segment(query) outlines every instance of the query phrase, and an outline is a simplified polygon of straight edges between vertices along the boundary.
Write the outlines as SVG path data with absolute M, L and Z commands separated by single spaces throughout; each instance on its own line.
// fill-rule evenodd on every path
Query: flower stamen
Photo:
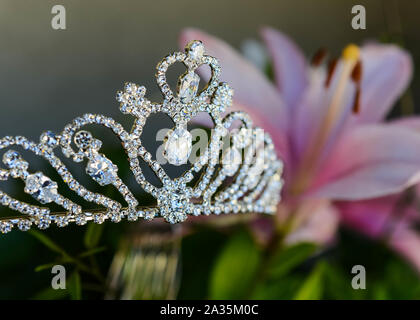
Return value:
M 360 111 L 360 87 L 358 86 L 356 90 L 354 101 L 353 108 L 352 106 L 352 111 L 354 114 L 358 114 Z
M 325 82 L 325 87 L 328 88 L 332 79 L 335 70 L 337 66 L 338 60 L 339 59 L 334 58 L 329 62 L 327 74 Z
M 311 60 L 311 64 L 313 67 L 317 67 L 320 66 L 328 54 L 328 51 L 324 48 L 320 48 L 315 54 Z
M 360 50 L 355 44 L 350 44 L 343 50 L 342 57 L 342 68 L 328 108 L 325 117 L 319 126 L 319 130 L 313 142 L 305 152 L 301 163 L 298 169 L 297 176 L 295 182 L 292 186 L 292 193 L 298 194 L 305 190 L 312 179 L 320 160 L 322 150 L 327 142 L 331 132 L 334 128 L 341 111 L 342 104 L 342 100 L 345 95 L 345 89 L 350 79 L 359 83 L 361 76 L 361 64 L 359 65 Z M 325 85 L 328 88 L 332 79 L 333 74 L 338 61 L 331 61 L 329 67 Z M 356 104 L 354 109 L 358 109 L 360 90 L 356 90 Z
M 356 86 L 356 90 L 353 107 L 352 109 L 353 113 L 358 114 L 360 111 L 360 100 L 361 88 L 360 84 L 362 75 L 362 65 L 360 60 L 359 60 L 354 67 L 351 76 Z

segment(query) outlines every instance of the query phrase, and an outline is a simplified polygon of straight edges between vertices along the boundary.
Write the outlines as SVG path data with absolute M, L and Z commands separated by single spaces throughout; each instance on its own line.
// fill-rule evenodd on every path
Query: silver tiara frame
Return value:
M 206 55 L 202 41 L 192 41 L 186 47 L 184 52 L 176 52 L 165 57 L 157 66 L 156 80 L 163 95 L 163 103 L 153 103 L 145 97 L 146 89 L 133 83 L 125 83 L 124 90 L 116 93 L 121 112 L 135 117 L 131 131 L 125 130 L 123 126 L 111 118 L 100 114 L 86 114 L 75 119 L 58 134 L 47 131 L 42 134 L 38 143 L 21 136 L 0 138 L 0 150 L 8 149 L 3 155 L 4 168 L 0 168 L 0 180 L 19 179 L 25 183 L 25 192 L 42 204 L 55 203 L 64 209 L 64 213 L 53 213 L 48 207 L 29 204 L 18 200 L 0 190 L 0 204 L 22 214 L 12 217 L 0 217 L 0 232 L 7 233 L 15 227 L 25 232 L 34 225 L 44 230 L 54 223 L 62 228 L 72 222 L 82 226 L 90 221 L 101 223 L 108 219 L 116 223 L 124 218 L 133 221 L 143 218 L 147 220 L 162 217 L 171 223 L 184 222 L 190 214 L 195 216 L 212 214 L 253 212 L 272 214 L 276 212 L 283 183 L 282 177 L 283 162 L 278 159 L 270 136 L 259 128 L 254 128 L 250 117 L 244 112 L 225 113 L 232 103 L 233 91 L 228 84 L 220 81 L 220 66 L 216 58 Z M 186 124 L 201 112 L 209 113 L 214 123 L 209 143 L 205 151 L 189 169 L 177 178 L 171 179 L 162 167 L 144 147 L 141 140 L 144 125 L 150 115 L 158 112 L 167 114 L 174 123 L 174 128 L 169 131 L 164 142 L 165 156 L 169 163 L 177 166 L 186 163 L 191 153 L 192 142 Z M 144 191 L 156 198 L 156 206 L 142 207 L 131 191 L 118 175 L 118 166 L 99 151 L 103 143 L 82 127 L 92 124 L 99 125 L 110 129 L 121 141 L 136 181 Z M 14 150 L 16 146 L 45 159 L 59 175 L 68 188 L 87 201 L 99 206 L 98 210 L 83 210 L 82 206 L 60 195 L 57 183 L 41 172 L 32 172 L 20 153 Z M 100 185 L 113 185 L 122 195 L 126 203 L 122 204 L 104 195 L 90 191 L 79 183 L 56 154 L 56 150 L 61 150 L 63 155 L 79 163 L 86 161 L 85 172 Z M 176 63 L 183 63 L 187 70 L 179 79 L 177 93 L 173 92 L 166 80 L 166 73 L 169 67 Z M 211 70 L 211 78 L 203 90 L 198 90 L 200 79 L 195 70 L 202 65 L 208 65 Z M 140 166 L 140 161 L 146 163 L 158 178 L 162 186 L 156 186 L 147 180 Z M 232 128 L 235 121 L 241 124 L 232 136 L 232 146 L 223 151 L 223 140 Z M 195 185 L 189 185 L 198 174 L 202 174 Z

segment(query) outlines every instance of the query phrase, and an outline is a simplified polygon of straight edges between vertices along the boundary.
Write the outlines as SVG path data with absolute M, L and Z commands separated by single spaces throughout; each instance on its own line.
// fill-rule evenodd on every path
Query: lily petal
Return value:
M 354 202 L 355 201 L 348 201 L 335 203 L 338 209 L 339 209 L 342 223 L 370 237 L 375 238 L 383 236 L 394 224 L 394 218 L 392 215 L 396 207 L 399 197 L 398 195 L 393 195 L 391 196 L 378 198 Z
M 343 136 L 321 169 L 320 173 L 309 193 L 313 196 L 322 197 L 339 200 L 359 200 L 383 196 L 399 192 L 420 181 L 420 148 L 415 146 L 420 146 L 420 134 L 410 129 L 389 125 L 378 125 L 367 125 L 356 128 Z
M 337 209 L 327 200 L 320 200 L 309 200 L 304 202 L 299 207 L 295 214 L 295 219 L 301 220 L 299 227 L 285 238 L 285 242 L 289 244 L 301 242 L 311 242 L 319 244 L 325 244 L 331 241 L 336 233 L 339 222 L 339 217 Z
M 389 122 L 389 124 L 397 126 L 409 128 L 419 132 L 420 134 L 420 117 L 416 116 L 411 116 L 409 117 L 405 117 L 396 119 Z
M 340 212 L 342 222 L 346 225 L 373 238 L 379 238 L 386 239 L 389 246 L 404 257 L 415 266 L 418 271 L 420 271 L 420 251 L 418 250 L 420 246 L 420 235 L 410 228 L 410 221 L 419 219 L 418 212 L 414 206 L 409 204 L 405 207 L 401 207 L 398 203 L 401 198 L 400 194 L 391 196 L 368 200 L 355 202 L 342 202 L 336 204 Z
M 320 131 L 324 129 L 324 121 L 329 110 L 332 98 L 335 95 L 343 66 L 342 60 L 339 59 L 327 89 L 325 85 L 327 74 L 326 70 L 321 67 L 315 68 L 310 70 L 310 84 L 295 109 L 293 121 L 293 132 L 291 136 L 294 158 L 297 162 L 301 160 L 301 156 L 306 152 L 314 142 Z M 320 157 L 324 157 L 335 143 L 344 127 L 345 122 L 352 109 L 355 91 L 355 85 L 349 80 L 345 87 L 340 103 L 339 112 L 334 121 L 333 127 L 330 132 L 320 153 Z
M 411 229 L 407 229 L 401 232 L 400 232 L 393 237 L 390 242 L 391 247 L 395 249 L 395 250 L 409 261 L 416 269 L 420 274 L 420 235 L 415 231 Z
M 195 40 L 202 40 L 209 55 L 219 58 L 222 69 L 221 80 L 226 81 L 235 90 L 234 99 L 238 103 L 246 105 L 253 108 L 255 113 L 259 113 L 261 118 L 277 127 L 284 132 L 287 132 L 288 122 L 289 115 L 280 94 L 275 87 L 253 64 L 249 62 L 228 44 L 206 33 L 196 29 L 184 29 L 180 37 L 180 45 L 183 46 L 190 41 Z M 209 72 L 201 72 L 204 78 L 209 79 Z
M 305 58 L 296 44 L 292 40 L 282 33 L 274 29 L 266 27 L 261 30 L 261 34 L 268 48 L 270 54 L 273 60 L 273 64 L 276 83 L 286 103 L 290 109 L 297 103 L 305 89 L 308 83 L 306 62 Z
M 395 45 L 388 45 L 370 44 L 363 47 L 361 52 L 361 56 L 363 71 L 361 86 L 361 92 L 360 113 L 356 118 L 356 123 L 371 123 L 383 120 L 395 102 L 407 87 L 412 75 L 413 68 L 412 63 L 411 56 L 404 50 Z

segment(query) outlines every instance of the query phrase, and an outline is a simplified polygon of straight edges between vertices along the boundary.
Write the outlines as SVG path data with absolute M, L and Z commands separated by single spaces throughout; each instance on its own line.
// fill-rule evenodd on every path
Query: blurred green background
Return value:
M 136 1 L 132 0 L 110 1 L 46 1 L 0 0 L 0 94 L 1 98 L 0 135 L 24 135 L 35 140 L 44 129 L 59 131 L 72 119 L 86 112 L 105 114 L 128 126 L 129 120 L 119 112 L 114 96 L 126 80 L 147 85 L 149 97 L 159 99 L 154 81 L 155 64 L 165 55 L 177 49 L 177 41 L 180 31 L 186 27 L 198 27 L 223 39 L 239 49 L 246 39 L 258 38 L 258 28 L 267 25 L 277 28 L 294 38 L 309 58 L 319 47 L 326 47 L 335 55 L 349 42 L 360 43 L 368 39 L 396 42 L 404 46 L 413 56 L 415 67 L 420 62 L 419 1 L 370 0 L 366 1 L 331 0 L 259 1 L 238 0 L 190 1 Z M 233 298 L 288 299 L 294 298 L 365 299 L 407 299 L 420 298 L 420 281 L 415 272 L 380 243 L 374 243 L 347 230 L 341 230 L 336 241 L 327 248 L 316 248 L 310 243 L 288 248 L 276 248 L 268 254 L 251 237 L 246 224 L 240 221 L 223 227 L 210 223 L 197 223 L 183 231 L 185 236 L 169 243 L 165 263 L 177 265 L 170 278 L 171 293 L 164 297 L 177 297 L 182 299 Z M 83 298 L 100 299 L 107 295 L 110 276 L 108 271 L 118 250 L 123 250 L 121 240 L 132 241 L 133 255 L 147 258 L 156 253 L 157 248 L 146 248 L 133 240 L 146 228 L 140 223 L 124 223 L 118 224 L 90 225 L 83 227 L 52 228 L 44 232 L 23 233 L 16 231 L 0 237 L 0 299 L 29 298 Z M 57 263 L 68 265 L 68 290 L 50 290 L 51 264 Z M 368 274 L 367 290 L 353 290 L 351 286 L 351 267 L 358 264 L 365 265 Z M 51 28 L 51 7 L 56 4 L 65 5 L 67 15 L 67 30 L 56 31 Z M 367 30 L 351 29 L 351 6 L 363 3 L 367 12 Z M 419 111 L 420 90 L 409 90 L 404 97 L 404 107 L 395 109 L 394 114 Z M 109 139 L 116 147 L 107 147 L 117 161 L 121 155 L 114 140 Z M 417 68 L 410 88 L 419 88 L 420 75 Z M 143 290 L 134 297 L 157 297 Z M 19 185 L 8 189 L 17 195 Z M 150 271 L 142 270 L 139 274 L 147 276 Z M 7 215 L 11 212 L 1 209 L 0 214 Z M 124 283 L 124 276 L 116 282 Z M 34 165 L 43 168 L 42 162 Z M 122 296 L 119 291 L 113 297 Z

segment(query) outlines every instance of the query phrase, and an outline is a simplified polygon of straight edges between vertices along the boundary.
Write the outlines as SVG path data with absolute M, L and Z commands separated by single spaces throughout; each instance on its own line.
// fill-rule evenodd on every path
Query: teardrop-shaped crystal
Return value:
M 195 96 L 198 90 L 200 78 L 194 71 L 190 71 L 181 76 L 180 78 L 178 86 L 178 95 L 182 103 L 187 103 L 191 101 Z
M 89 161 L 86 168 L 86 172 L 96 181 L 103 186 L 111 184 L 115 182 L 118 177 L 117 173 L 118 169 L 117 166 L 113 164 L 111 160 L 100 154 L 97 154 L 94 158 Z
M 168 136 L 164 146 L 165 151 L 164 155 L 170 164 L 178 166 L 187 163 L 187 162 L 192 150 L 192 136 L 190 132 L 184 128 L 179 127 L 174 130 L 171 130 L 168 134 Z

